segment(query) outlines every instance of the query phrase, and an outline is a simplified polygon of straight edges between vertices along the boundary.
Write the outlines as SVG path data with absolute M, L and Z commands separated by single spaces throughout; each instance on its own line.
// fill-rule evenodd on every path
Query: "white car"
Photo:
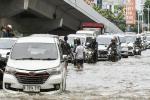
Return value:
M 121 55 L 122 57 L 126 57 L 127 59 L 128 55 L 128 45 L 126 41 L 126 39 L 124 35 L 120 35 L 119 38 L 120 36 L 121 48 Z
M 134 35 L 125 35 L 127 43 L 128 43 L 128 54 L 133 56 L 134 54 L 134 53 L 135 47 L 134 49 L 136 38 L 138 36 Z
M 111 39 L 115 36 L 113 35 L 99 35 L 96 39 L 96 40 L 98 44 L 98 59 L 101 60 L 109 60 L 109 50 L 107 50 L 108 47 L 111 42 Z M 121 53 L 119 52 L 121 52 L 119 43 L 118 42 L 120 41 L 118 39 L 120 38 L 116 37 L 117 42 L 118 46 L 117 44 L 117 52 L 119 55 L 118 56 L 120 57 L 118 57 L 120 60 Z
M 64 67 L 64 63 L 63 58 L 60 52 L 60 49 L 58 45 L 58 41 L 54 38 L 50 37 L 25 37 L 17 40 L 11 51 L 4 74 L 3 81 L 3 89 L 8 92 L 12 93 L 16 93 L 17 91 L 24 92 L 33 92 L 48 93 L 51 91 L 64 91 L 66 87 L 66 68 Z
M 0 38 L 0 53 L 3 58 L 5 58 L 7 57 L 7 54 L 8 56 L 12 47 L 15 43 L 17 39 L 18 38 Z

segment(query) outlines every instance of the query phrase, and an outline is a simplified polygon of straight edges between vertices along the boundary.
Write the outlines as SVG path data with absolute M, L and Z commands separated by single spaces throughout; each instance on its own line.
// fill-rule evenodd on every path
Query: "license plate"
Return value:
M 23 91 L 28 92 L 40 92 L 40 86 L 33 86 L 27 85 L 29 86 L 23 86 Z

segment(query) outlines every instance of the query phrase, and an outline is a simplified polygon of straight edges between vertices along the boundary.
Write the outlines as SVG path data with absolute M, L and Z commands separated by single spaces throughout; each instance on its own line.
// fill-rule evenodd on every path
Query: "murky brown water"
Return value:
M 9 94 L 2 90 L 0 92 L 0 100 L 117 100 L 115 99 L 124 100 L 150 100 L 150 50 L 149 50 L 142 52 L 142 56 L 135 56 L 123 59 L 121 61 L 117 62 L 113 62 L 103 61 L 93 65 L 85 64 L 84 66 L 84 70 L 79 72 L 77 72 L 73 65 L 69 65 L 69 69 L 67 79 L 67 91 L 63 93 L 59 94 L 47 95 L 42 95 L 38 94 L 34 95 L 30 95 L 22 93 L 18 94 Z

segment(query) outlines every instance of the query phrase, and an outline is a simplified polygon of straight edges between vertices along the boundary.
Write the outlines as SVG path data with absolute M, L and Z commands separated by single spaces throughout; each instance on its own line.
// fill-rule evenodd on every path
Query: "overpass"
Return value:
M 62 33 L 67 34 L 72 33 L 79 29 L 82 22 L 93 22 L 104 23 L 105 26 L 107 31 L 112 32 L 122 32 L 120 29 L 108 20 L 96 12 L 93 8 L 88 5 L 82 0 L 0 0 L 0 26 L 8 24 L 12 24 L 15 29 L 20 32 L 25 34 L 40 33 L 46 33 L 48 32 L 57 34 L 61 35 Z

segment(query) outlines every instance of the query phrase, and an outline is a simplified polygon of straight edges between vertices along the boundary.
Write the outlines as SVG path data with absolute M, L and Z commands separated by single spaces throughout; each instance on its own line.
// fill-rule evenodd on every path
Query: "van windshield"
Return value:
M 56 60 L 58 57 L 58 52 L 57 47 L 55 43 L 19 43 L 15 44 L 15 45 L 12 51 L 11 58 L 17 60 Z
M 96 41 L 97 41 L 99 45 L 109 45 L 111 41 L 111 38 L 109 37 L 98 37 Z
M 150 37 L 147 37 L 146 40 L 149 41 L 150 41 Z

